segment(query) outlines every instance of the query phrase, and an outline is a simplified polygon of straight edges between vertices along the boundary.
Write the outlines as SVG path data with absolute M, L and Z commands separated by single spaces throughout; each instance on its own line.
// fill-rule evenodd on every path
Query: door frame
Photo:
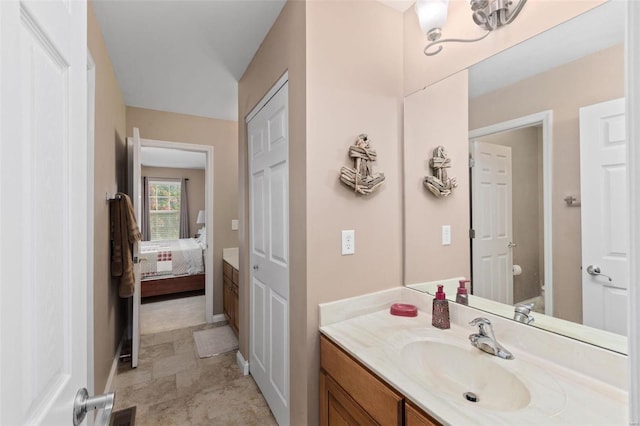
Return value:
M 95 92 L 96 70 L 95 61 L 87 48 L 87 164 L 87 194 L 89 202 L 87 208 L 87 359 L 87 387 L 89 394 L 93 395 L 97 393 L 95 387 L 95 375 L 94 313 L 93 309 L 94 299 L 94 224 L 95 220 L 94 195 L 95 190 L 94 186 L 95 152 Z M 104 392 L 108 392 L 112 377 L 110 373 Z M 91 422 L 93 417 L 89 416 Z
M 553 266 L 552 199 L 552 135 L 553 113 L 552 109 L 540 112 L 469 131 L 469 143 L 475 139 L 497 133 L 538 125 L 542 125 L 543 189 L 543 219 L 544 261 L 545 315 L 553 315 Z
M 207 323 L 214 323 L 214 297 L 215 297 L 213 284 L 215 271 L 213 259 L 214 247 L 214 161 L 214 147 L 209 145 L 204 145 L 140 138 L 140 147 L 152 147 L 204 153 L 206 155 L 205 176 L 205 196 L 206 228 L 206 236 L 207 246 L 205 253 L 205 314 Z
M 627 156 L 629 187 L 630 226 L 630 259 L 637 259 L 640 251 L 640 147 L 639 143 L 640 135 L 640 82 L 636 77 L 640 72 L 640 2 L 628 1 L 625 52 L 625 90 L 627 121 Z M 637 424 L 640 420 L 640 367 L 640 311 L 640 286 L 640 262 L 636 260 L 630 267 L 630 276 L 628 314 L 629 326 L 628 330 L 629 384 L 629 424 Z

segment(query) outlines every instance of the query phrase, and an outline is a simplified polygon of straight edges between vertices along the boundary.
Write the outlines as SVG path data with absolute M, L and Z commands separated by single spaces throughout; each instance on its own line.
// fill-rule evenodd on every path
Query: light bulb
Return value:
M 448 0 L 417 0 L 415 6 L 416 13 L 418 17 L 421 28 L 424 33 L 428 33 L 435 28 L 442 28 L 445 24 L 447 19 L 448 5 Z

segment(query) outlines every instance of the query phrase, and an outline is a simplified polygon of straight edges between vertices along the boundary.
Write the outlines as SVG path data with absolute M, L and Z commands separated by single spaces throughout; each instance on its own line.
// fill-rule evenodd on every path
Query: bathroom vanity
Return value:
M 422 425 L 433 426 L 441 424 L 414 406 L 401 394 L 396 391 L 355 359 L 325 337 L 321 335 L 321 355 L 320 402 L 321 410 L 320 415 L 321 425 L 345 424 L 374 425 L 378 424 L 389 425 Z
M 483 424 L 535 424 L 542 425 L 587 424 L 628 425 L 627 364 L 626 356 L 459 305 L 451 304 L 451 330 L 440 330 L 431 326 L 431 296 L 406 288 L 395 289 L 320 305 L 321 391 L 321 424 L 328 425 L 349 423 L 392 425 Z M 478 330 L 467 323 L 479 316 L 485 317 L 492 322 L 497 340 L 515 356 L 513 360 L 500 359 L 471 346 L 468 336 Z M 417 318 L 392 316 L 388 308 L 395 302 L 412 303 L 420 308 Z M 467 396 L 474 393 L 476 401 Z

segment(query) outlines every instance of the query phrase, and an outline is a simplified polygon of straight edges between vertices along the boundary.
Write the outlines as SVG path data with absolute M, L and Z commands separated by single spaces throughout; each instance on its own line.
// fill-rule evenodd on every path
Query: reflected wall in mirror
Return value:
M 465 149 L 476 161 L 461 191 L 470 191 L 465 206 L 468 216 L 461 214 L 462 205 L 442 207 L 450 209 L 449 220 L 459 220 L 452 232 L 466 236 L 465 226 L 475 230 L 475 238 L 467 242 L 468 259 L 460 249 L 455 254 L 455 267 L 445 260 L 437 271 L 426 271 L 417 266 L 416 233 L 411 227 L 416 200 L 406 200 L 406 245 L 405 284 L 422 288 L 435 284 L 435 280 L 461 276 L 472 277 L 472 304 L 513 318 L 514 308 L 506 309 L 500 304 L 534 303 L 535 325 L 624 352 L 626 343 L 623 337 L 579 325 L 584 324 L 622 334 L 626 332 L 626 284 L 628 267 L 626 256 L 626 182 L 623 159 L 617 158 L 610 165 L 580 165 L 604 157 L 603 153 L 593 154 L 601 143 L 624 148 L 624 116 L 605 111 L 589 112 L 601 107 L 589 107 L 624 97 L 624 52 L 625 2 L 611 1 L 481 62 L 469 68 L 469 98 L 463 99 L 453 94 L 448 101 L 468 105 L 468 134 Z M 442 81 L 405 99 L 405 173 L 412 173 L 411 159 L 417 125 L 407 121 L 428 118 L 412 112 L 420 97 L 446 83 Z M 600 267 L 601 273 L 615 275 L 612 280 L 585 272 L 589 265 Z M 582 260 L 590 239 L 596 241 L 596 254 Z M 582 229 L 605 230 L 598 236 L 586 236 Z M 456 281 L 449 284 L 449 298 L 455 300 Z M 598 210 L 606 216 L 598 218 L 588 217 L 591 210 Z M 591 140 L 593 135 L 607 136 L 610 140 Z M 449 143 L 457 145 L 462 141 L 452 136 Z M 411 176 L 405 176 L 405 185 L 412 185 Z M 605 170 L 605 176 L 599 176 L 598 170 Z M 426 153 L 431 147 L 429 143 L 423 148 Z M 454 163 L 462 158 L 452 156 Z

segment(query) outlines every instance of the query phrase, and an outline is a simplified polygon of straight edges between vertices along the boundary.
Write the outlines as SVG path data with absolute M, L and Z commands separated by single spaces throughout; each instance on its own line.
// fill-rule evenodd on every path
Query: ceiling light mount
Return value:
M 441 39 L 442 33 L 442 28 L 446 22 L 448 5 L 448 0 L 417 0 L 415 8 L 422 29 L 427 35 L 428 43 L 424 50 L 424 55 L 433 56 L 441 51 L 445 42 L 455 42 L 468 43 L 481 40 L 488 36 L 491 32 L 502 26 L 507 25 L 514 21 L 522 9 L 527 0 L 518 0 L 517 4 L 512 7 L 514 2 L 510 0 L 470 0 L 470 6 L 472 13 L 472 18 L 476 25 L 487 31 L 479 37 L 471 39 L 463 39 L 455 38 Z

